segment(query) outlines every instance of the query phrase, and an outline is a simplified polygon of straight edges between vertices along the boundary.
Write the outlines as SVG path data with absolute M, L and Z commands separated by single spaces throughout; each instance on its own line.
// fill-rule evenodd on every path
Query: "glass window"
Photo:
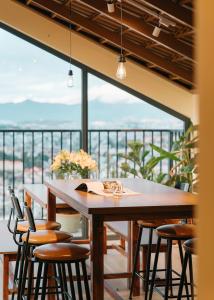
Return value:
M 144 143 L 146 148 L 151 142 L 168 150 L 171 146 L 172 140 L 176 139 L 180 135 L 184 128 L 184 122 L 144 101 L 113 85 L 89 73 L 89 130 L 89 150 L 98 162 L 100 177 L 114 177 L 123 176 L 122 172 L 120 168 L 121 163 L 120 154 L 127 154 L 129 150 L 128 143 L 131 141 L 139 141 Z M 163 172 L 169 168 L 168 162 L 164 162 L 159 166 Z

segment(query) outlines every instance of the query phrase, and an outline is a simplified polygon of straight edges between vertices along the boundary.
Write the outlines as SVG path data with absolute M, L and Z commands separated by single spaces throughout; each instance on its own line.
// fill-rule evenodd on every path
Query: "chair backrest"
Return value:
M 32 211 L 32 210 L 29 206 L 25 205 L 24 207 L 26 214 L 29 224 L 29 230 L 35 232 L 36 232 L 36 228 L 34 218 Z
M 18 219 L 23 220 L 24 218 L 24 217 L 19 201 L 17 197 L 13 195 L 12 197 L 11 195 L 11 199 L 15 212 L 15 213 Z

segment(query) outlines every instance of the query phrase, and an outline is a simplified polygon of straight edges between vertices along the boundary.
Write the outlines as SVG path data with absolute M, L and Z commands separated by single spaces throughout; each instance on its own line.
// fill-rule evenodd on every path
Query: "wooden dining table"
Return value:
M 197 204 L 197 196 L 193 194 L 142 179 L 138 179 L 134 178 L 130 179 L 119 179 L 124 186 L 138 193 L 134 195 L 124 195 L 118 198 L 113 196 L 107 197 L 81 191 L 75 190 L 78 185 L 85 180 L 72 180 L 68 181 L 60 180 L 51 180 L 44 182 L 48 189 L 48 199 L 47 210 L 48 220 L 55 220 L 56 216 L 56 197 L 60 198 L 73 208 L 78 211 L 84 216 L 90 220 L 91 228 L 91 268 L 90 266 L 91 278 L 92 300 L 104 300 L 104 279 L 114 278 L 105 274 L 104 273 L 104 222 L 109 221 L 131 221 L 132 257 L 134 256 L 134 251 L 137 239 L 138 228 L 137 224 L 137 220 L 142 219 L 154 219 L 171 218 L 179 219 L 192 218 L 194 215 L 194 209 Z M 139 284 L 135 285 L 135 294 L 139 293 Z M 116 297 L 114 299 L 121 299 Z

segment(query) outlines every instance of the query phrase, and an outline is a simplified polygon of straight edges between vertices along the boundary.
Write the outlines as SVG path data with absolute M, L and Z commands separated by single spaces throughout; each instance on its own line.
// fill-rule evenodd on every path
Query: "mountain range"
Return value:
M 130 128 L 134 123 L 138 128 L 137 123 L 142 129 L 142 124 L 151 123 L 148 127 L 152 128 L 153 123 L 162 123 L 166 129 L 167 123 L 172 125 L 172 123 L 176 124 L 180 123 L 173 117 L 158 109 L 154 108 L 143 101 L 138 103 L 126 104 L 117 103 L 110 104 L 96 100 L 89 102 L 89 122 L 92 127 L 101 126 L 112 128 Z M 72 128 L 79 128 L 81 123 L 81 108 L 79 104 L 74 105 L 58 104 L 42 103 L 28 100 L 18 103 L 4 103 L 0 104 L 0 124 L 12 124 L 16 125 L 26 123 L 41 123 L 45 124 L 52 123 L 56 124 L 65 123 L 69 123 Z

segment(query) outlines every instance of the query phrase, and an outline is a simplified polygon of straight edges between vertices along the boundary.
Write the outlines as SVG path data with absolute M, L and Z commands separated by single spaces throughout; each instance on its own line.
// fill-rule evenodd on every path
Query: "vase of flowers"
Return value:
M 93 160 L 91 156 L 83 150 L 82 149 L 76 152 L 70 152 L 66 150 L 61 150 L 55 157 L 53 162 L 51 166 L 51 170 L 55 173 L 57 178 L 62 178 L 67 179 L 75 177 L 87 178 L 91 172 L 96 171 L 97 169 L 97 165 L 95 160 Z

